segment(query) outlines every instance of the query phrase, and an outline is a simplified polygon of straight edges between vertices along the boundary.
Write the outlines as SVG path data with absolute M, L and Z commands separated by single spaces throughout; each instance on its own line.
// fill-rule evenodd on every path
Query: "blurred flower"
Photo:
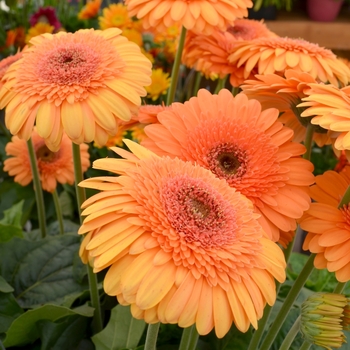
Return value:
M 248 40 L 263 37 L 271 37 L 277 35 L 267 29 L 266 25 L 262 22 L 248 19 L 237 19 L 232 27 L 229 27 L 225 32 L 216 29 L 209 35 L 189 33 L 186 38 L 182 59 L 183 63 L 189 67 L 201 72 L 208 78 L 217 75 L 222 79 L 228 74 L 230 74 L 230 84 L 237 87 L 244 81 L 244 66 L 238 68 L 236 64 L 231 64 L 228 59 L 237 41 Z M 253 73 L 250 77 L 253 78 Z
M 167 73 L 163 72 L 162 68 L 152 69 L 152 77 L 151 75 L 152 83 L 146 88 L 147 94 L 148 92 L 147 97 L 151 98 L 155 102 L 161 95 L 165 95 L 170 85 L 171 78 L 169 77 L 169 73 Z
M 347 155 L 345 150 L 341 150 L 343 151 L 339 151 L 337 155 L 338 159 L 338 161 L 334 169 L 334 171 L 339 172 L 343 170 L 345 166 L 350 165 Z
M 317 203 L 312 203 L 309 210 L 305 213 L 300 221 L 300 227 L 308 232 L 303 245 L 303 250 L 309 250 L 317 255 L 314 262 L 315 267 L 319 269 L 327 268 L 328 271 L 334 272 L 337 279 L 341 282 L 346 282 L 350 280 L 350 258 L 349 254 L 350 244 L 350 203 L 346 204 L 342 207 L 338 208 L 341 200 L 347 189 L 350 184 L 350 166 L 345 166 L 340 173 L 333 171 L 328 171 L 323 174 L 316 177 L 316 184 L 310 188 L 310 194 L 312 198 Z
M 10 65 L 22 58 L 22 52 L 18 52 L 17 54 L 9 56 L 4 59 L 3 58 L 0 62 L 0 90 L 4 83 L 2 80 L 2 79 Z
M 126 37 L 129 41 L 136 43 L 139 47 L 142 47 L 143 43 L 143 38 L 141 33 L 137 30 L 133 28 L 124 28 L 121 34 Z
M 48 33 L 52 34 L 53 33 L 55 28 L 49 24 L 41 22 L 39 22 L 33 27 L 29 28 L 28 32 L 25 39 L 26 44 L 30 44 L 29 43 L 32 38 L 42 34 Z
M 93 18 L 97 17 L 98 14 L 102 3 L 102 0 L 88 0 L 88 1 L 84 7 L 82 8 L 78 14 L 78 18 L 82 20 L 92 19 Z
M 301 142 L 305 140 L 306 130 L 307 125 L 311 122 L 310 118 L 303 118 L 300 116 L 304 109 L 297 107 L 301 102 L 301 99 L 307 96 L 307 91 L 310 89 L 309 84 L 317 82 L 310 74 L 287 69 L 282 76 L 276 74 L 256 75 L 255 79 L 247 80 L 240 87 L 249 99 L 257 99 L 262 105 L 263 109 L 275 107 L 283 113 L 279 120 L 285 125 L 294 130 L 294 136 L 293 140 L 296 142 Z M 313 137 L 318 146 L 321 147 L 326 144 L 330 144 L 331 140 L 326 129 L 315 126 Z
M 225 30 L 228 25 L 232 25 L 236 18 L 248 17 L 248 9 L 253 5 L 251 0 L 207 0 L 203 1 L 191 0 L 187 1 L 179 0 L 126 0 L 125 3 L 129 9 L 129 14 L 143 20 L 143 24 L 146 29 L 152 27 L 160 31 L 165 31 L 165 29 L 177 23 L 189 30 L 192 30 L 206 34 L 210 34 L 215 28 Z
M 158 121 L 158 114 L 163 111 L 171 109 L 171 106 L 157 105 L 142 105 L 139 109 L 137 114 L 132 118 L 138 121 L 142 124 L 148 124 L 157 123 Z
M 141 102 L 140 96 L 147 95 L 143 86 L 150 84 L 151 64 L 141 53 L 139 47 L 120 35 L 120 29 L 112 28 L 104 31 L 80 30 L 74 33 L 59 32 L 53 35 L 48 34 L 33 38 L 31 42 L 32 46 L 23 53 L 23 59 L 12 64 L 5 74 L 7 80 L 0 92 L 0 108 L 6 107 L 5 122 L 11 133 L 27 140 L 30 136 L 35 122 L 40 136 L 44 138 L 49 150 L 58 151 L 63 131 L 75 143 L 90 142 L 94 140 L 98 145 L 105 145 L 109 135 L 114 135 L 117 131 L 117 119 L 129 120 Z
M 303 302 L 301 310 L 301 325 L 300 330 L 306 340 L 311 343 L 315 344 L 330 350 L 341 347 L 343 343 L 346 343 L 346 338 L 343 331 L 349 329 L 349 313 L 350 309 L 349 304 L 349 299 L 342 294 L 322 293 L 314 293 Z
M 31 27 L 33 27 L 38 23 L 45 23 L 50 25 L 54 27 L 55 31 L 58 31 L 62 26 L 58 19 L 56 15 L 56 10 L 55 8 L 50 6 L 45 6 L 47 7 L 40 7 L 38 11 L 33 14 L 29 19 L 29 24 L 30 22 Z
M 145 125 L 144 125 L 139 124 L 134 126 L 129 129 L 131 133 L 132 140 L 137 141 L 135 142 L 141 143 L 146 137 L 146 133 L 145 135 L 144 129 Z
M 158 114 L 159 124 L 146 126 L 145 131 L 148 138 L 142 144 L 157 154 L 163 156 L 178 157 L 183 160 L 190 161 L 210 170 L 218 177 L 227 181 L 229 185 L 239 191 L 253 202 L 255 211 L 261 214 L 259 222 L 270 239 L 285 244 L 291 237 L 290 231 L 295 231 L 297 221 L 310 206 L 310 198 L 307 191 L 309 186 L 314 180 L 312 164 L 300 157 L 305 151 L 305 147 L 291 141 L 293 131 L 283 126 L 278 120 L 279 110 L 272 108 L 261 112 L 261 104 L 255 100 L 250 100 L 243 94 L 238 94 L 235 99 L 228 90 L 222 89 L 218 95 L 211 95 L 206 89 L 200 89 L 198 95 L 183 104 L 174 102 L 171 109 Z
M 208 334 L 213 328 L 220 339 L 228 332 L 233 322 L 241 332 L 246 332 L 251 324 L 257 329 L 257 320 L 262 316 L 265 303 L 274 304 L 276 296 L 274 278 L 280 281 L 285 280 L 285 262 L 281 249 L 271 241 L 262 236 L 262 229 L 255 219 L 250 201 L 227 185 L 226 181 L 218 179 L 209 171 L 197 165 L 167 157 L 161 158 L 135 143 L 124 140 L 133 153 L 114 148 L 115 152 L 126 159 L 107 158 L 94 161 L 94 168 L 109 171 L 122 176 L 97 177 L 83 181 L 80 186 L 97 189 L 101 192 L 89 198 L 83 205 L 85 220 L 79 231 L 80 235 L 87 233 L 81 245 L 80 254 L 84 262 L 91 261 L 95 272 L 110 267 L 105 277 L 104 288 L 107 294 L 116 296 L 122 305 L 131 304 L 132 315 L 149 323 L 177 323 L 181 328 L 195 324 L 200 335 Z
M 132 20 L 129 14 L 126 6 L 122 2 L 117 4 L 111 4 L 103 9 L 102 14 L 98 19 L 100 28 L 104 30 L 105 29 L 116 27 L 121 29 L 124 28 L 128 28 L 132 26 Z
M 63 184 L 69 183 L 71 186 L 74 182 L 74 171 L 72 145 L 71 140 L 65 135 L 63 135 L 60 149 L 56 152 L 50 151 L 45 144 L 45 141 L 39 136 L 34 128 L 32 135 L 33 144 L 37 159 L 39 174 L 43 189 L 49 192 L 54 192 L 57 186 L 57 182 Z M 7 143 L 5 150 L 7 155 L 12 156 L 4 161 L 4 171 L 8 172 L 10 176 L 15 176 L 14 181 L 23 186 L 28 185 L 32 180 L 32 174 L 29 154 L 26 141 L 18 138 L 17 136 L 13 136 L 11 142 Z M 88 148 L 88 144 L 80 144 L 80 150 L 82 166 L 83 173 L 88 169 L 90 165 Z
M 19 48 L 23 48 L 23 47 L 25 44 L 25 29 L 22 27 L 17 27 L 17 28 L 9 30 L 6 32 L 6 36 L 5 47 L 8 48 L 12 46 L 18 47 Z
M 239 42 L 234 47 L 229 59 L 232 64 L 237 64 L 238 67 L 244 66 L 244 77 L 247 78 L 252 70 L 257 68 L 259 74 L 283 73 L 287 69 L 292 69 L 301 72 L 309 73 L 313 78 L 323 82 L 329 82 L 335 85 L 339 83 L 343 85 L 347 85 L 350 79 L 350 69 L 343 63 L 339 61 L 331 51 L 309 42 L 301 39 L 296 39 L 275 37 L 269 38 L 260 38 L 250 41 L 245 41 Z
M 301 115 L 301 117 L 312 117 L 311 123 L 332 131 L 335 139 L 334 147 L 339 150 L 350 149 L 350 85 L 341 89 L 332 85 L 316 84 L 310 84 L 311 89 L 308 90 L 307 97 L 303 98 L 303 103 L 299 104 L 299 107 L 308 107 Z

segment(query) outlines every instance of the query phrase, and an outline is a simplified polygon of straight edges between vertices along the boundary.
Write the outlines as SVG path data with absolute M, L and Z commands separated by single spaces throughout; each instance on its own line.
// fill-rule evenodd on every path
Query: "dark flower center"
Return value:
M 51 162 L 56 158 L 57 154 L 57 153 L 50 151 L 46 145 L 44 145 L 37 149 L 36 153 L 37 159 L 38 159 L 45 162 Z

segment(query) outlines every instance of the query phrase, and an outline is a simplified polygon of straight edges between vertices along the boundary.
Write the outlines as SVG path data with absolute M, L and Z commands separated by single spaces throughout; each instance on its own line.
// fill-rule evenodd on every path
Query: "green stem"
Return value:
M 301 344 L 300 350 L 308 350 L 312 345 L 313 344 L 305 340 L 302 345 Z
M 350 186 L 348 186 L 348 187 L 342 198 L 341 202 L 339 203 L 338 208 L 339 209 L 343 208 L 343 206 L 349 204 L 350 202 Z
M 305 148 L 306 146 L 306 151 L 304 155 L 303 156 L 304 159 L 310 160 L 311 158 L 312 145 L 313 141 L 314 127 L 315 126 L 310 123 L 307 125 L 305 138 L 304 143 Z
M 54 202 L 56 212 L 57 220 L 59 224 L 60 234 L 64 234 L 63 216 L 59 201 L 59 197 L 56 188 L 52 194 Z
M 313 265 L 315 257 L 315 254 L 311 254 L 303 269 L 300 273 L 298 277 L 295 281 L 286 298 L 282 306 L 266 336 L 260 350 L 270 350 L 272 345 L 290 310 L 294 302 L 298 296 L 302 288 L 307 280 L 313 269 Z
M 168 106 L 173 102 L 175 98 L 175 94 L 177 86 L 179 76 L 179 72 L 184 44 L 185 43 L 186 31 L 187 31 L 185 27 L 182 27 L 182 28 L 180 36 L 179 43 L 174 62 L 171 75 L 171 83 L 168 92 L 167 97 L 167 101 L 166 105 Z
M 6 349 L 0 339 L 0 349 L 2 350 L 6 350 Z
M 301 316 L 299 316 L 296 320 L 293 325 L 290 329 L 282 343 L 279 350 L 289 350 L 294 340 L 300 329 L 300 322 Z
M 193 95 L 191 96 L 197 96 L 198 91 L 200 87 L 201 80 L 203 76 L 201 72 L 196 72 L 196 76 L 193 90 Z
M 92 307 L 95 309 L 94 312 L 93 323 L 92 321 L 93 332 L 96 333 L 100 332 L 103 328 L 101 310 L 98 287 L 97 277 L 89 263 L 85 266 L 87 266 L 90 294 Z M 86 199 L 86 194 L 84 188 L 77 186 L 83 179 L 83 175 L 81 161 L 80 146 L 73 143 L 73 157 L 74 163 L 75 181 L 75 185 L 77 201 L 80 220 L 81 224 L 83 221 L 81 214 L 81 207 L 83 203 Z
M 194 350 L 196 347 L 198 340 L 199 335 L 196 328 L 196 324 L 184 329 L 183 332 L 180 344 L 179 350 Z
M 216 88 L 214 92 L 214 94 L 218 94 L 219 91 L 224 88 L 226 83 L 227 78 L 227 74 L 224 78 L 220 79 L 218 79 L 218 82 Z
M 37 162 L 36 156 L 33 144 L 31 137 L 27 142 L 27 145 L 29 154 L 32 173 L 33 179 L 34 189 L 37 207 L 39 225 L 41 233 L 42 238 L 45 238 L 47 233 L 46 224 L 45 211 L 43 194 L 40 177 Z
M 156 350 L 156 345 L 160 323 L 155 323 L 157 324 L 149 324 L 148 326 L 145 345 L 144 347 L 144 350 Z
M 338 283 L 335 288 L 334 287 L 333 293 L 340 294 L 342 293 L 345 288 L 347 282 L 341 283 L 343 282 L 338 282 Z
M 233 87 L 231 91 L 233 95 L 234 96 L 235 96 L 239 93 L 240 89 L 239 87 Z

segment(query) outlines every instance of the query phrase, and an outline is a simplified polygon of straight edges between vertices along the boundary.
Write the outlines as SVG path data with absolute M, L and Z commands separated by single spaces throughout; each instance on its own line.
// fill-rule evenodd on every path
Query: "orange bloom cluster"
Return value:
M 292 238 L 290 232 L 295 230 L 297 221 L 310 206 L 310 199 L 307 189 L 314 181 L 312 163 L 299 157 L 305 152 L 305 147 L 292 141 L 293 131 L 283 126 L 278 120 L 278 109 L 268 109 L 262 112 L 260 103 L 255 100 L 250 100 L 243 94 L 238 94 L 235 99 L 228 90 L 221 90 L 218 95 L 211 95 L 207 90 L 201 89 L 197 96 L 182 104 L 173 102 L 171 109 L 158 114 L 159 123 L 147 126 L 145 131 L 148 138 L 142 144 L 157 154 L 163 156 L 175 157 L 198 164 L 210 170 L 218 177 L 226 180 L 230 186 L 238 190 L 253 202 L 255 211 L 261 215 L 259 222 L 270 239 L 286 245 Z
M 195 323 L 200 335 L 208 334 L 214 327 L 217 337 L 222 338 L 234 323 L 240 331 L 246 332 L 251 324 L 257 329 L 257 321 L 262 315 L 265 304 L 274 304 L 276 296 L 274 278 L 280 281 L 285 280 L 285 262 L 281 249 L 269 239 L 263 237 L 263 231 L 257 221 L 250 201 L 207 170 L 197 165 L 166 157 L 160 158 L 148 150 L 130 141 L 125 141 L 132 153 L 116 148 L 112 149 L 125 159 L 108 158 L 95 161 L 93 167 L 120 175 L 93 178 L 83 181 L 80 186 L 100 190 L 83 204 L 85 220 L 79 231 L 80 235 L 87 233 L 81 245 L 80 254 L 84 262 L 91 261 L 95 273 L 109 267 L 104 282 L 104 288 L 107 294 L 116 296 L 121 305 L 130 305 L 133 316 L 149 323 L 177 323 L 181 327 L 188 327 Z
M 102 2 L 102 0 L 88 0 L 88 1 L 78 14 L 78 18 L 82 20 L 85 20 L 94 18 L 98 15 Z
M 348 165 L 339 173 L 332 171 L 328 171 L 323 174 L 316 177 L 316 184 L 310 188 L 311 197 L 317 202 L 311 204 L 310 208 L 301 219 L 300 224 L 301 228 L 308 231 L 303 247 L 305 250 L 309 250 L 317 255 L 314 262 L 315 267 L 319 269 L 327 268 L 331 272 L 335 272 L 336 278 L 341 282 L 346 282 L 350 280 L 350 207 L 349 203 L 339 206 L 342 198 L 350 184 L 350 166 Z
M 49 192 L 54 192 L 57 186 L 57 182 L 63 184 L 69 183 L 71 186 L 74 182 L 74 171 L 72 145 L 71 140 L 65 135 L 63 135 L 60 149 L 56 152 L 50 151 L 45 144 L 44 139 L 40 137 L 34 128 L 31 136 L 35 153 L 36 153 L 37 163 L 39 174 L 43 189 Z M 7 143 L 5 148 L 6 154 L 11 157 L 4 161 L 4 170 L 14 177 L 14 181 L 24 186 L 28 185 L 33 180 L 29 155 L 26 141 L 20 139 L 16 136 L 13 136 L 11 142 Z M 88 144 L 80 144 L 80 151 L 82 170 L 84 172 L 88 169 L 90 165 L 88 148 Z

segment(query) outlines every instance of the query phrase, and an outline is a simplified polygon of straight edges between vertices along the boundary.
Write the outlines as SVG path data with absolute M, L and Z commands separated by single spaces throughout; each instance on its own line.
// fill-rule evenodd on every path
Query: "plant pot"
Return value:
M 248 19 L 253 19 L 258 20 L 262 19 L 269 20 L 276 20 L 277 16 L 277 10 L 276 6 L 270 5 L 272 6 L 262 6 L 258 11 L 254 11 L 254 9 L 248 9 Z
M 335 20 L 337 17 L 343 4 L 344 0 L 307 0 L 307 11 L 308 15 L 311 19 L 315 21 L 328 22 Z

